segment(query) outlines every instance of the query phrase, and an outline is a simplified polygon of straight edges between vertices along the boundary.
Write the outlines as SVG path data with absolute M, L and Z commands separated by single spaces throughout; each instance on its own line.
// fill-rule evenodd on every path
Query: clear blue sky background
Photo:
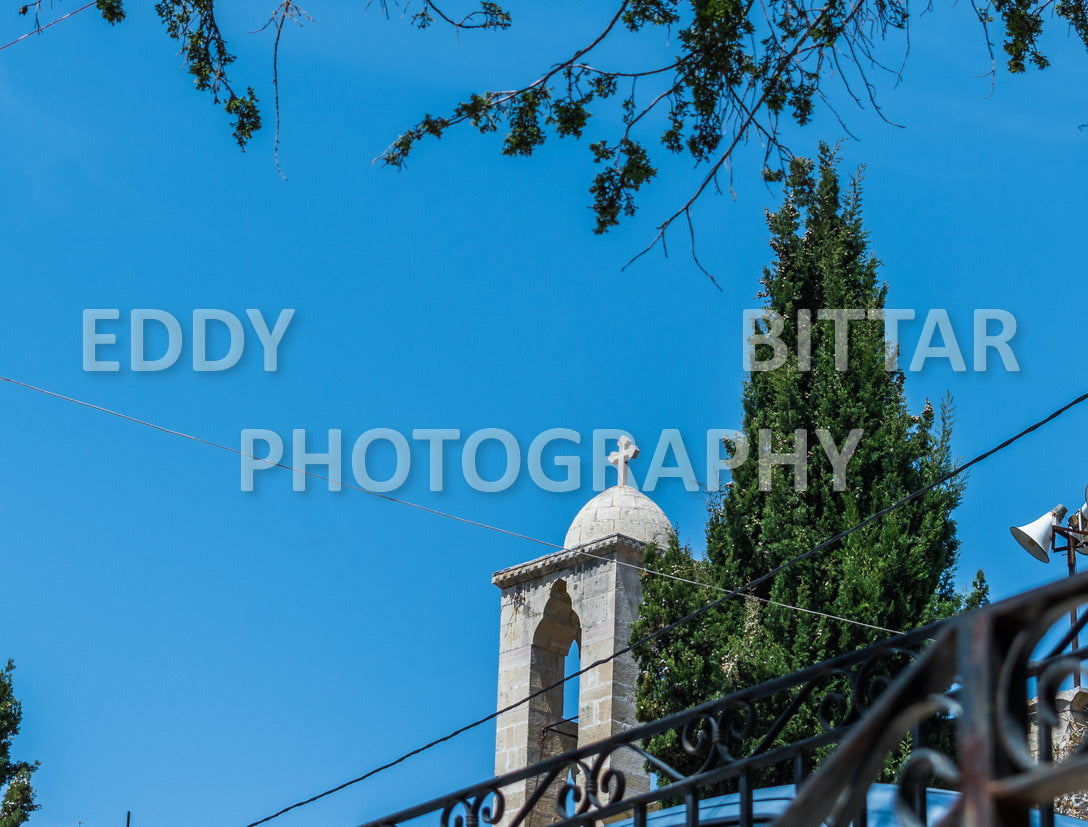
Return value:
M 457 133 L 419 148 L 404 174 L 369 164 L 403 127 L 479 88 L 515 86 L 592 37 L 610 11 L 568 2 L 515 10 L 512 32 L 458 36 L 440 26 L 421 34 L 354 1 L 308 7 L 316 23 L 286 32 L 281 52 L 285 183 L 273 169 L 270 128 L 239 154 L 221 113 L 191 87 L 153 12 L 133 2 L 127 23 L 111 30 L 90 10 L 0 55 L 0 178 L 4 183 L 4 301 L 0 310 L 1 373 L 235 446 L 241 427 L 343 429 L 348 441 L 370 427 L 508 428 L 526 442 L 543 427 L 625 427 L 651 441 L 661 428 L 678 427 L 695 447 L 707 428 L 739 425 L 741 310 L 754 304 L 759 270 L 769 259 L 763 213 L 779 196 L 757 181 L 754 149 L 739 156 L 735 198 L 703 200 L 697 214 L 701 255 L 725 286 L 717 292 L 673 240 L 671 258 L 653 254 L 619 272 L 695 182 L 686 162 L 666 161 L 637 218 L 604 238 L 593 237 L 586 189 L 592 169 L 585 146 L 551 140 L 533 161 L 500 158 L 496 138 Z M 255 494 L 241 494 L 235 457 L 6 385 L 0 388 L 3 533 L 0 657 L 14 657 L 26 719 L 16 754 L 41 759 L 39 827 L 114 827 L 131 808 L 136 826 L 240 825 L 340 781 L 494 709 L 499 596 L 489 575 L 546 549 L 351 492 L 292 494 L 288 474 L 266 475 Z M 972 456 L 1084 390 L 1084 228 L 1088 100 L 1083 52 L 1063 35 L 1051 40 L 1052 70 L 987 83 L 988 60 L 966 3 L 918 18 L 903 84 L 880 80 L 890 127 L 868 111 L 844 110 L 860 141 L 843 145 L 844 169 L 868 163 L 866 217 L 893 307 L 948 308 L 965 348 L 974 307 L 1007 307 L 1020 321 L 1014 344 L 1023 371 L 956 374 L 939 363 L 907 378 L 912 407 L 952 391 L 959 410 L 955 452 Z M 1063 567 L 1036 563 L 1011 543 L 1007 525 L 1031 520 L 1058 501 L 1079 507 L 1085 479 L 1085 412 L 1077 411 L 974 470 L 960 513 L 961 581 L 983 566 L 998 597 L 1059 576 Z M 297 308 L 276 375 L 263 373 L 253 342 L 241 364 L 226 374 L 194 374 L 185 363 L 159 374 L 81 372 L 80 317 L 86 307 L 165 308 L 185 320 L 194 308 Z M 387 774 L 281 820 L 287 825 L 351 825 L 490 774 L 493 728 L 487 725 Z M 476 494 L 452 474 L 446 492 L 432 495 L 418 464 L 401 496 L 558 543 L 590 490 L 546 495 L 524 480 L 503 495 Z M 271 35 L 251 35 L 272 8 L 234 3 L 220 20 L 239 55 L 236 74 L 270 102 Z M 654 495 L 695 550 L 703 548 L 704 501 L 670 481 Z M 672 52 L 673 45 L 650 41 L 619 45 L 609 56 L 617 65 Z M 794 141 L 803 154 L 844 132 L 826 115 Z M 5 42 L 29 27 L 10 7 L 0 26 Z M 921 321 L 903 326 L 911 342 Z

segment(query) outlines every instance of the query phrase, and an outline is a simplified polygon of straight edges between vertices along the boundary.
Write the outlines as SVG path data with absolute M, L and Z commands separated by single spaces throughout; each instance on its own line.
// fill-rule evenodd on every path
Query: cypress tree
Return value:
M 818 309 L 883 310 L 888 287 L 878 281 L 878 262 L 870 253 L 862 224 L 860 175 L 841 187 L 834 151 L 822 145 L 816 162 L 798 158 L 791 163 L 782 207 L 767 216 L 774 259 L 761 278 L 764 307 L 782 317 L 786 362 L 774 370 L 752 371 L 744 386 L 742 432 L 749 448 L 748 460 L 734 469 L 731 480 L 710 502 L 705 560 L 677 546 L 647 549 L 646 567 L 728 590 L 743 585 L 940 476 L 950 468 L 951 405 L 947 397 L 937 413 L 928 401 L 917 416 L 907 411 L 902 371 L 887 369 L 883 322 L 879 319 L 849 322 L 847 370 L 835 369 L 835 324 L 817 320 Z M 954 590 L 958 542 L 952 513 L 962 497 L 963 483 L 957 479 L 941 486 L 755 589 L 756 598 L 735 599 L 636 651 L 641 670 L 636 702 L 639 720 L 652 720 L 889 637 L 891 633 L 777 605 L 782 604 L 836 615 L 891 630 L 909 630 L 985 600 L 986 587 L 980 571 L 972 597 L 964 598 Z M 720 596 L 719 592 L 648 574 L 643 581 L 644 599 L 632 637 L 640 637 Z M 807 434 L 807 488 L 798 491 L 790 467 L 772 469 L 769 490 L 761 490 L 757 457 L 761 430 L 769 430 L 774 453 L 792 453 L 797 429 Z M 825 428 L 841 449 L 854 428 L 863 432 L 846 469 L 844 490 L 835 490 L 833 469 L 816 434 Z M 649 750 L 679 770 L 695 770 L 672 732 L 653 738 Z M 798 362 L 798 310 L 811 311 L 811 370 Z M 814 710 L 804 708 L 779 739 L 789 741 L 817 732 Z M 758 778 L 763 785 L 792 780 L 785 768 L 769 769 Z M 770 347 L 761 345 L 754 357 L 768 359 Z

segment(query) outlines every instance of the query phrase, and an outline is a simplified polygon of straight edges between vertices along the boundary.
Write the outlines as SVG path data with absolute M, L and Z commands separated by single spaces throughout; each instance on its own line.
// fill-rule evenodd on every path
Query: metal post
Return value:
M 1072 577 L 1076 574 L 1076 564 L 1075 551 L 1076 543 L 1071 537 L 1067 544 L 1067 559 L 1069 576 Z M 1075 629 L 1078 619 L 1078 612 L 1077 607 L 1074 603 L 1070 610 L 1070 617 L 1071 627 Z M 1074 685 L 1076 689 L 1081 689 L 1081 678 L 1080 669 L 1074 670 Z M 1071 645 L 1073 652 L 1079 649 L 1079 635 L 1074 635 Z

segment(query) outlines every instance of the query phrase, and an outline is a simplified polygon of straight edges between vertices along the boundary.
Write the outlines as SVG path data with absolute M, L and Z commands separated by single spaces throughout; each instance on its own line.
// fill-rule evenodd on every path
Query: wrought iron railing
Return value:
M 1088 651 L 1076 642 L 1088 619 L 1088 572 L 889 640 L 567 752 L 548 760 L 367 823 L 364 827 L 396 827 L 417 819 L 436 818 L 441 827 L 479 827 L 480 823 L 524 827 L 553 822 L 571 827 L 629 819 L 630 827 L 696 825 L 710 820 L 723 824 L 720 808 L 711 820 L 703 809 L 709 796 L 731 790 L 729 823 L 744 825 L 770 820 L 779 825 L 866 825 L 870 787 L 893 768 L 897 770 L 895 812 L 899 824 L 927 824 L 927 787 L 940 786 L 955 790 L 938 823 L 994 827 L 1055 824 L 1055 800 L 1088 788 L 1088 745 L 1059 715 L 1060 688 L 1080 677 Z M 627 783 L 623 772 L 613 768 L 613 755 L 637 752 L 661 782 L 654 790 Z M 673 731 L 690 765 L 683 772 L 648 753 L 643 746 L 651 737 Z M 760 781 L 774 775 L 790 777 L 789 801 L 770 815 L 756 807 Z M 531 791 L 528 797 L 507 795 L 514 788 Z M 1066 616 L 1073 608 L 1078 619 L 1069 628 Z M 673 816 L 654 812 L 670 806 Z

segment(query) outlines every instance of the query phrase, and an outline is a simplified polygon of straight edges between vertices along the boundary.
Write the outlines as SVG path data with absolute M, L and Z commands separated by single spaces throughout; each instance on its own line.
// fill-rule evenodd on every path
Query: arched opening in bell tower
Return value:
M 579 713 L 579 696 L 580 678 L 576 677 L 568 681 L 564 686 L 563 719 L 569 721 L 576 719 Z M 571 675 L 581 670 L 580 644 L 577 639 L 572 642 L 564 662 L 563 675 Z
M 536 690 L 556 683 L 572 671 L 577 671 L 581 639 L 581 623 L 573 608 L 566 582 L 561 579 L 552 584 L 548 598 L 533 637 L 531 656 L 531 687 Z M 577 716 L 578 692 L 578 679 L 554 687 L 531 702 L 529 721 L 530 732 L 538 738 L 535 761 L 545 760 L 577 746 L 577 722 L 569 719 Z M 576 665 L 570 668 L 572 660 Z

